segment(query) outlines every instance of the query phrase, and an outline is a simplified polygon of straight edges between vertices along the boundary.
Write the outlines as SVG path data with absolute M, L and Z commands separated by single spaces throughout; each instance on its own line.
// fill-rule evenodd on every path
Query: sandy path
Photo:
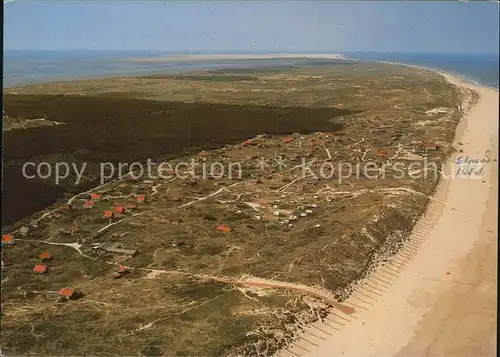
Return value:
M 486 150 L 490 149 L 492 161 L 484 167 L 483 176 L 478 179 L 459 177 L 442 181 L 436 194 L 437 200 L 432 201 L 424 218 L 420 220 L 414 230 L 406 247 L 388 264 L 378 269 L 371 278 L 366 279 L 346 302 L 357 309 L 353 321 L 329 330 L 331 334 L 314 340 L 298 341 L 296 346 L 281 352 L 279 356 L 307 356 L 314 357 L 349 356 L 495 356 L 496 335 L 497 205 L 498 180 L 497 176 L 498 138 L 498 90 L 475 85 L 445 74 L 450 83 L 470 88 L 479 92 L 481 100 L 463 119 L 457 130 L 457 141 L 462 141 L 464 154 L 454 154 L 450 161 L 450 169 L 458 156 L 472 156 L 484 159 Z

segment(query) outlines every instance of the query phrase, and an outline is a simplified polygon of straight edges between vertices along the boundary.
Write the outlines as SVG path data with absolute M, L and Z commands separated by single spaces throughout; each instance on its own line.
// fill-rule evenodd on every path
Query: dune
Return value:
M 498 90 L 474 84 L 452 75 L 440 73 L 452 84 L 477 91 L 480 96 L 478 103 L 463 117 L 457 129 L 455 141 L 462 143 L 463 153 L 455 153 L 449 160 L 445 172 L 450 174 L 458 170 L 457 161 L 459 156 L 488 160 L 484 165 L 482 175 L 473 178 L 457 176 L 442 179 L 424 216 L 418 222 L 401 252 L 383 266 L 379 266 L 372 275 L 359 283 L 346 303 L 355 307 L 356 311 L 350 318 L 341 320 L 332 315 L 323 322 L 322 333 L 316 328 L 306 330 L 294 345 L 280 352 L 280 356 L 330 357 L 335 356 L 496 356 L 497 256 L 498 177 L 497 172 L 498 142 Z

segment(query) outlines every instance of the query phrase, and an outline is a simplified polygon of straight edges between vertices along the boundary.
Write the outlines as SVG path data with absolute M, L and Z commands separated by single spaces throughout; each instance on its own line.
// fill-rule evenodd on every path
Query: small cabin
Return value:
M 97 202 L 101 200 L 102 196 L 100 193 L 92 193 L 90 196 L 90 197 L 93 201 Z
M 103 218 L 113 218 L 114 216 L 114 212 L 107 210 L 105 212 L 104 210 Z
M 116 206 L 115 209 L 115 213 L 119 214 L 123 214 L 126 213 L 126 207 L 124 206 Z
M 14 236 L 10 234 L 4 234 L 6 235 L 2 235 L 2 246 L 7 245 L 14 245 L 15 243 Z
M 84 207 L 85 208 L 89 209 L 94 207 L 94 201 L 92 200 L 85 200 Z
M 125 274 L 130 272 L 127 267 L 120 265 L 122 266 L 119 266 L 118 272 L 122 274 Z
M 141 194 L 137 196 L 137 202 L 144 203 L 146 200 L 146 196 L 142 194 Z
M 39 256 L 39 257 L 43 262 L 52 260 L 53 259 L 52 255 L 48 252 L 42 252 Z
M 48 273 L 48 266 L 43 264 L 38 264 L 34 266 L 33 272 L 36 274 L 44 274 Z
M 222 225 L 217 226 L 217 230 L 224 233 L 228 233 L 232 231 L 233 229 L 230 227 L 224 224 L 220 224 Z
M 428 151 L 437 151 L 439 148 L 439 146 L 433 143 L 429 143 L 425 144 L 425 149 Z
M 66 299 L 74 300 L 79 298 L 84 295 L 80 289 L 62 288 L 59 292 L 60 297 L 62 297 Z

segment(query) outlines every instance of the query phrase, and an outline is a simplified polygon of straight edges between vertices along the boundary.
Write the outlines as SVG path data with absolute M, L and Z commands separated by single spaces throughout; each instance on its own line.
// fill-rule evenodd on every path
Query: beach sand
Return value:
M 345 58 L 339 54 L 310 54 L 298 53 L 296 54 L 292 53 L 290 54 L 204 54 L 182 55 L 175 55 L 160 57 L 133 58 L 124 60 L 128 62 L 181 62 L 204 61 L 235 60 L 269 59 L 341 59 Z
M 416 225 L 405 248 L 394 258 L 394 262 L 378 268 L 372 277 L 360 283 L 346 303 L 356 307 L 356 313 L 349 319 L 340 319 L 333 317 L 318 325 L 327 333 L 320 333 L 318 329 L 308 329 L 294 346 L 280 352 L 279 356 L 297 356 L 320 357 L 343 356 L 355 357 L 368 356 L 496 356 L 497 252 L 497 216 L 498 182 L 497 171 L 498 145 L 498 91 L 491 88 L 475 85 L 452 75 L 442 74 L 450 83 L 477 91 L 480 95 L 479 101 L 463 118 L 457 129 L 455 141 L 463 143 L 463 153 L 455 153 L 449 160 L 447 173 L 457 169 L 456 161 L 459 156 L 485 158 L 485 151 L 490 150 L 491 163 L 485 164 L 482 176 L 474 179 L 461 177 L 442 180 L 424 216 Z

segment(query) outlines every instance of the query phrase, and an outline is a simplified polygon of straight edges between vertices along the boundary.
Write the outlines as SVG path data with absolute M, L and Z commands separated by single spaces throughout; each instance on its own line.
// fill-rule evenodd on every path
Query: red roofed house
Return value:
M 46 265 L 41 264 L 37 264 L 36 266 L 35 264 L 33 271 L 37 274 L 43 274 L 48 273 L 48 266 Z
M 50 253 L 48 252 L 45 252 L 41 253 L 39 257 L 40 257 L 40 258 L 43 262 L 52 260 L 53 259 Z
M 64 297 L 70 299 L 76 299 L 82 296 L 83 294 L 80 289 L 79 289 L 64 288 L 59 291 L 59 295 L 62 297 Z
M 383 150 L 380 150 L 380 149 L 376 151 L 375 156 L 378 157 L 383 157 L 387 156 L 387 152 Z
M 96 201 L 96 202 L 100 200 L 102 196 L 101 194 L 97 193 L 92 193 L 90 196 L 92 200 Z
M 226 225 L 222 224 L 217 227 L 218 232 L 219 231 L 225 233 L 231 232 L 233 229 L 230 227 Z
M 93 208 L 94 206 L 94 201 L 92 200 L 85 200 L 84 207 L 85 208 Z
M 115 212 L 119 214 L 123 214 L 126 213 L 126 208 L 123 206 L 116 206 L 115 208 Z
M 285 143 L 290 143 L 294 140 L 293 139 L 292 137 L 286 137 L 282 139 L 282 142 Z
M 127 210 L 132 209 L 136 209 L 137 207 L 137 205 L 135 204 L 128 204 L 125 206 Z
M 13 235 L 9 234 L 5 234 L 7 235 L 2 235 L 2 246 L 7 245 L 11 245 L 15 244 L 15 243 Z
M 137 196 L 137 201 L 142 203 L 143 202 L 147 201 L 146 200 L 146 196 L 142 194 Z
M 104 214 L 103 217 L 106 218 L 113 218 L 114 214 L 112 211 L 107 210 L 103 212 L 105 213 Z

